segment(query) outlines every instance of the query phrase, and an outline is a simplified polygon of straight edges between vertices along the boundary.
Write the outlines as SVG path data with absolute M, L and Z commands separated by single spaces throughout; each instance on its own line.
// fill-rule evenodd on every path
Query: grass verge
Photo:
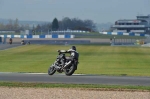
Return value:
M 48 83 L 29 83 L 13 82 L 0 82 L 0 87 L 18 87 L 33 88 L 78 88 L 86 90 L 86 89 L 89 90 L 105 91 L 150 91 L 150 86 L 129 86 L 113 85 L 107 85 L 91 84 L 64 84 Z

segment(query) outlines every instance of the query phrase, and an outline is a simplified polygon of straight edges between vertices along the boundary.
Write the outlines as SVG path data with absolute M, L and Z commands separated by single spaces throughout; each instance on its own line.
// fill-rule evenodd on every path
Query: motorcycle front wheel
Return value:
M 49 75 L 53 75 L 56 71 L 55 67 L 53 65 L 49 67 L 48 72 Z
M 72 66 L 67 67 L 64 71 L 67 76 L 71 76 L 75 71 L 76 69 L 74 64 L 70 65 Z

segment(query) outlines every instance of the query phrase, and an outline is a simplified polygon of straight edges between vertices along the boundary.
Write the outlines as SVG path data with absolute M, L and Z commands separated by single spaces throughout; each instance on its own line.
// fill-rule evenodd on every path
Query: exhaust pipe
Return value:
M 66 69 L 71 63 L 71 61 L 68 62 L 68 64 L 67 62 L 63 68 L 64 69 Z

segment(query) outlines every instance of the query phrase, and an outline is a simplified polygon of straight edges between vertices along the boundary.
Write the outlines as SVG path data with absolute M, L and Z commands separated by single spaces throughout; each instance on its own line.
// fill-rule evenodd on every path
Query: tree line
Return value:
M 96 27 L 95 23 L 91 20 L 87 19 L 88 20 L 82 20 L 78 18 L 73 18 L 65 17 L 61 20 L 59 20 L 56 18 L 53 19 L 52 22 L 48 22 L 44 24 L 39 24 L 35 26 L 34 25 L 31 27 L 30 28 L 29 24 L 21 25 L 20 26 L 19 21 L 16 17 L 16 20 L 9 19 L 8 23 L 6 24 L 0 23 L 0 31 L 13 31 L 18 32 L 26 30 L 31 30 L 35 32 L 35 31 L 37 32 L 41 32 L 54 31 L 61 30 L 59 31 L 63 30 L 61 31 L 68 30 L 76 30 L 91 31 L 96 31 Z
M 97 31 L 96 26 L 96 25 L 93 21 L 88 19 L 86 20 L 82 20 L 78 18 L 72 18 L 72 19 L 68 17 L 65 17 L 61 20 L 59 20 L 56 18 L 53 19 L 52 23 L 42 24 L 41 25 L 39 24 L 35 27 L 33 27 L 33 31 L 40 32 L 40 31 L 44 32 L 51 31 L 55 31 L 60 30 L 58 31 L 71 30 L 75 30 L 90 31 Z
M 30 28 L 29 24 L 21 25 L 19 24 L 19 20 L 16 18 L 15 20 L 9 19 L 7 24 L 0 23 L 0 31 L 12 31 L 19 32 L 25 30 L 29 30 Z

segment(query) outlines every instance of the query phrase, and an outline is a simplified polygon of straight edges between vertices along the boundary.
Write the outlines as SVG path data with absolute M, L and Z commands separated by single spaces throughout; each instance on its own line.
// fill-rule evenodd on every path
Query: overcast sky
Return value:
M 43 21 L 47 21 L 51 22 L 55 17 L 59 20 L 60 20 L 64 17 L 74 18 L 78 18 L 83 20 L 88 19 L 92 20 L 96 23 L 105 23 L 110 22 L 114 23 L 116 20 L 121 19 L 135 19 L 138 14 L 146 15 L 150 14 L 150 0 L 0 0 L 0 18 L 9 19 L 14 19 L 18 18 L 20 20 Z

